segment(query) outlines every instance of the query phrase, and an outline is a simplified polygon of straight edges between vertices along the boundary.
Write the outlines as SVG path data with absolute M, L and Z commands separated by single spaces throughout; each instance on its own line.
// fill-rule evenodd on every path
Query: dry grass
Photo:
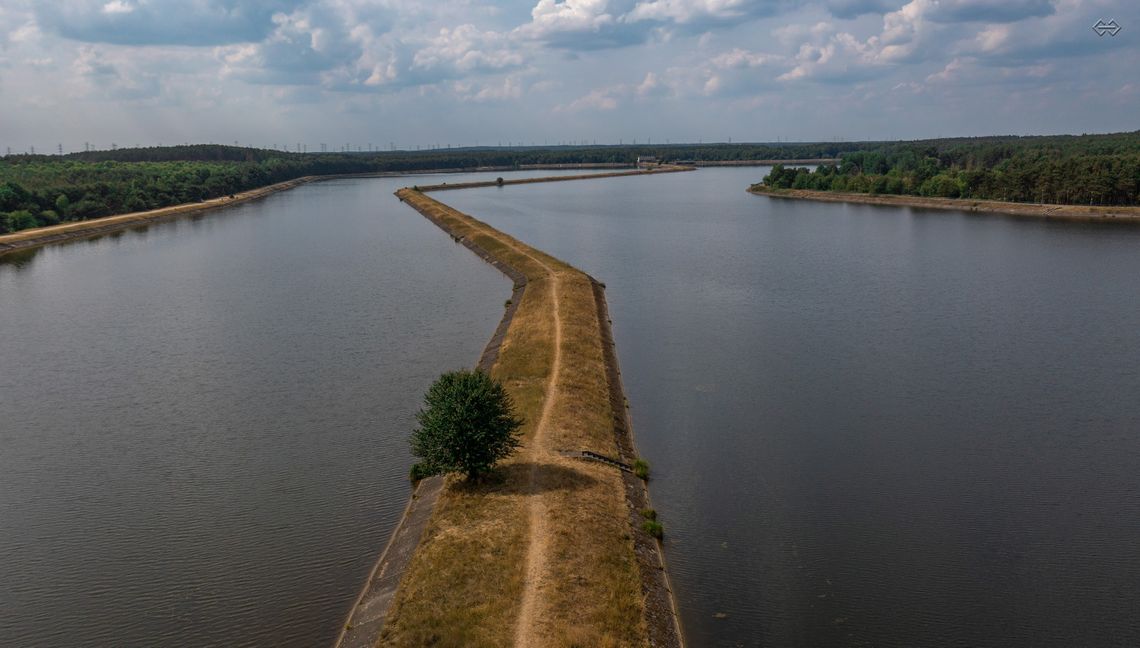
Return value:
M 494 479 L 473 488 L 452 480 L 444 492 L 393 603 L 380 644 L 398 646 L 504 646 L 520 638 L 528 645 L 573 646 L 639 646 L 647 643 L 639 572 L 633 549 L 621 476 L 610 467 L 565 459 L 556 451 L 587 449 L 613 456 L 617 454 L 597 309 L 589 278 L 578 270 L 419 193 L 405 190 L 400 197 L 416 208 L 446 223 L 454 235 L 467 237 L 528 276 L 528 285 L 492 372 L 507 387 L 525 419 L 523 451 L 505 462 Z M 534 582 L 527 583 L 527 553 L 532 540 L 531 512 L 541 511 L 542 550 Z M 528 587 L 537 588 L 529 622 L 518 628 L 521 604 Z M 561 333 L 561 360 L 557 381 L 551 381 L 557 327 Z M 554 398 L 544 431 L 535 430 L 547 397 Z M 556 394 L 546 394 L 548 384 L 556 384 Z M 552 292 L 558 290 L 557 318 Z

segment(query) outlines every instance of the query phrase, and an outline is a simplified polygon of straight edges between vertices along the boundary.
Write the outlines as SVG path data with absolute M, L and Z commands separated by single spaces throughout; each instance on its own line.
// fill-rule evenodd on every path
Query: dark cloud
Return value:
M 1048 16 L 1055 13 L 1054 0 L 940 0 L 934 6 L 928 17 L 935 22 L 970 22 L 1003 23 L 1015 22 L 1029 18 Z
M 825 5 L 826 9 L 834 16 L 841 19 L 851 19 L 867 14 L 881 14 L 898 9 L 904 2 L 897 0 L 826 0 Z
M 43 29 L 70 39 L 86 42 L 128 45 L 179 45 L 206 46 L 261 41 L 274 29 L 273 16 L 280 12 L 289 13 L 303 4 L 303 0 L 200 0 L 193 2 L 174 0 L 153 0 L 146 2 L 135 0 L 66 0 L 59 2 L 41 2 L 36 5 L 37 20 Z

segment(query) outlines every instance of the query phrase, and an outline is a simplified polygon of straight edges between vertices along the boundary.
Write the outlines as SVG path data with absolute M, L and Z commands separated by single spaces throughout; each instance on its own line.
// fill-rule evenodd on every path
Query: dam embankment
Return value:
M 602 285 L 588 275 L 418 191 L 404 188 L 396 195 L 454 238 L 511 276 L 517 286 L 500 329 L 488 347 L 498 349 L 489 371 L 508 388 L 524 421 L 524 448 L 502 465 L 496 476 L 476 485 L 448 477 L 422 533 L 412 554 L 375 638 L 359 633 L 353 645 L 421 645 L 435 641 L 466 645 L 684 645 L 659 543 L 641 528 L 642 511 L 650 506 L 644 482 L 611 466 L 572 459 L 562 453 L 585 450 L 630 461 L 636 457 L 612 341 Z M 371 612 L 359 603 L 349 617 L 350 635 Z

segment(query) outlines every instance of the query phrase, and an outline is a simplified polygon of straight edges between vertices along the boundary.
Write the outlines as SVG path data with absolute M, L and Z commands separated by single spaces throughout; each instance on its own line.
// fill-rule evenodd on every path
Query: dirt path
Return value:
M 559 297 L 560 282 L 558 276 L 550 266 L 535 259 L 541 265 L 549 271 L 551 302 L 554 320 L 554 353 L 543 408 L 531 443 L 530 456 L 531 466 L 529 476 L 529 542 L 526 558 L 525 585 L 515 632 L 515 646 L 532 646 L 538 644 L 537 627 L 538 607 L 542 586 L 548 579 L 547 559 L 549 540 L 549 533 L 546 527 L 546 508 L 540 486 L 541 477 L 539 467 L 543 458 L 551 453 L 545 446 L 545 435 L 558 394 L 562 355 L 562 326 Z
M 506 303 L 518 313 L 504 333 L 495 374 L 513 394 L 527 422 L 525 444 L 503 467 L 504 480 L 474 488 L 445 488 L 396 593 L 378 644 L 397 647 L 441 644 L 479 646 L 683 646 L 659 542 L 641 529 L 641 511 L 650 507 L 644 484 L 622 472 L 560 456 L 556 449 L 582 448 L 610 456 L 637 457 L 624 403 L 602 287 L 586 274 L 410 187 L 396 195 L 467 247 L 515 279 L 517 298 Z

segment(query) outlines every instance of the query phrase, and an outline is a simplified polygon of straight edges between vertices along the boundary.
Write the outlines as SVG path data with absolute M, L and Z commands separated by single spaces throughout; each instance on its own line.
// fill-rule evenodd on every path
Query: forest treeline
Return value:
M 725 160 L 786 159 L 831 157 L 855 144 L 727 144 L 650 146 L 509 147 L 354 153 L 298 153 L 217 145 L 199 145 L 135 148 L 75 153 L 62 156 L 20 155 L 0 157 L 0 233 L 47 225 L 206 200 L 304 176 L 378 172 L 404 172 L 437 169 L 469 169 L 488 166 L 507 167 L 535 164 L 635 163 L 638 156 L 653 155 L 666 160 Z
M 822 165 L 813 170 L 777 165 L 762 182 L 765 187 L 882 194 L 901 194 L 933 197 L 1000 200 L 1014 202 L 1120 206 L 1140 204 L 1140 131 L 1106 135 L 953 139 L 878 144 L 859 150 L 844 152 L 838 165 Z
M 1140 179 L 1140 131 L 1109 135 L 961 138 L 906 142 L 871 142 L 521 147 L 499 147 L 356 153 L 300 153 L 217 145 L 193 145 L 93 151 L 60 156 L 20 155 L 0 157 L 0 233 L 47 225 L 206 200 L 309 175 L 511 167 L 536 164 L 634 163 L 639 156 L 653 155 L 664 161 L 703 161 L 841 158 L 841 164 L 821 166 L 814 172 L 777 166 L 764 182 L 772 187 L 1085 204 L 1138 204 Z

